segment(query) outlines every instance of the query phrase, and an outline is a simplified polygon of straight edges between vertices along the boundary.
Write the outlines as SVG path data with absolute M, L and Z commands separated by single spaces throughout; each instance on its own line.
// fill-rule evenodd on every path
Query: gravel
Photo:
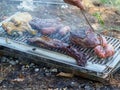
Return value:
M 22 60 L 20 60 L 16 58 L 1 56 L 0 59 L 0 72 L 1 70 L 0 77 L 0 90 L 54 90 L 52 89 L 59 90 L 118 90 L 120 89 L 118 85 L 109 85 L 111 84 L 105 85 L 102 83 L 97 82 L 84 79 L 80 77 L 75 76 L 70 78 L 62 77 L 55 76 L 62 71 L 56 68 L 46 66 L 39 65 L 32 62 L 25 62 L 25 59 L 23 63 Z M 118 80 L 120 83 L 120 80 L 118 79 L 120 75 L 120 71 L 119 71 L 113 76 L 115 76 L 114 79 Z

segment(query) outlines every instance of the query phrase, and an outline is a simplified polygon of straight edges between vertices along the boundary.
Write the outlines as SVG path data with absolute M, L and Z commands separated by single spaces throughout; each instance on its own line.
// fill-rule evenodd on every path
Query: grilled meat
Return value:
M 105 37 L 102 36 L 95 33 L 91 30 L 86 28 L 81 28 L 83 29 L 72 31 L 70 34 L 70 38 L 71 42 L 76 43 L 74 44 L 80 45 L 84 47 L 94 48 L 95 53 L 98 57 L 103 58 L 107 58 L 113 55 L 114 53 L 114 48 L 110 45 L 108 45 L 106 40 Z
M 83 28 L 79 29 L 81 30 L 75 30 L 70 32 L 70 37 L 71 41 L 75 43 L 76 44 L 80 45 L 84 47 L 94 47 L 101 44 L 102 41 L 100 39 L 102 38 L 104 47 L 107 43 L 106 39 L 102 36 L 101 37 L 101 38 L 99 36 L 89 29 Z
M 101 45 L 99 45 L 95 47 L 94 50 L 95 54 L 101 58 L 106 58 L 106 54 L 105 56 L 106 53 L 104 49 Z
M 42 34 L 47 35 L 51 34 L 55 32 L 56 32 L 57 29 L 54 27 L 49 27 L 45 28 L 42 28 L 41 31 Z
M 95 54 L 101 58 L 104 58 L 109 57 L 114 55 L 114 49 L 112 45 L 109 44 L 107 45 L 104 47 L 103 47 L 100 45 L 99 45 L 94 48 Z
M 3 29 L 10 35 L 16 34 L 19 35 L 24 33 L 22 32 L 28 32 L 33 35 L 37 34 L 36 33 L 36 31 L 32 29 L 30 25 L 29 26 L 29 22 L 32 18 L 31 15 L 25 12 L 26 13 L 20 13 L 17 15 L 13 17 L 12 18 L 11 20 L 7 22 L 3 22 L 2 25 Z
M 60 20 L 58 19 L 45 19 L 35 18 L 33 19 L 29 22 L 29 23 L 33 29 L 35 29 L 39 31 L 43 28 L 45 28 L 49 27 L 54 26 L 54 27 L 60 23 Z
M 49 47 L 62 50 L 66 52 L 67 52 L 68 55 L 76 59 L 78 65 L 83 66 L 85 66 L 86 62 L 87 62 L 86 55 L 81 52 L 80 52 L 76 49 L 66 43 L 64 43 L 61 41 L 56 39 L 52 39 L 48 37 L 37 37 L 29 39 L 29 41 L 36 44 L 40 46 Z
M 69 32 L 70 31 L 70 27 L 69 26 L 65 26 L 61 23 L 59 19 L 45 19 L 35 18 L 31 20 L 29 24 L 30 24 L 33 29 L 35 29 L 44 35 L 49 35 L 55 33 L 59 33 L 61 35 L 66 35 L 68 31 Z
M 105 48 L 106 55 L 105 53 L 106 57 L 110 57 L 110 56 L 114 55 L 115 51 L 114 52 L 114 47 L 110 44 L 108 44 Z
M 69 31 L 70 33 L 70 27 L 68 26 L 63 26 L 65 27 L 61 27 L 59 31 L 59 33 L 62 35 L 66 35 Z
M 5 31 L 10 35 L 22 35 L 24 31 L 25 33 L 26 31 L 32 34 L 33 35 L 35 35 L 36 34 L 36 30 L 35 32 L 31 27 L 28 27 L 30 26 L 26 24 L 17 26 L 15 25 L 13 24 L 15 23 L 9 22 L 6 22 L 2 23 L 2 26 Z
M 15 16 L 11 18 L 11 22 L 15 23 L 13 24 L 17 26 L 19 25 L 23 25 L 31 21 L 32 20 L 32 16 L 28 13 L 26 12 L 22 12 L 24 13 L 20 13 Z

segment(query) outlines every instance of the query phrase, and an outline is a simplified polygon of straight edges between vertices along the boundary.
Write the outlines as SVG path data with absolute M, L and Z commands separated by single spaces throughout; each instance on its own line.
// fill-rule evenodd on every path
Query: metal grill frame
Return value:
M 105 64 L 100 63 L 103 62 L 98 60 L 97 61 L 97 57 L 89 57 L 91 58 L 88 58 L 92 60 L 88 60 L 87 65 L 88 66 L 83 67 L 76 65 L 75 59 L 72 58 L 66 55 L 62 54 L 61 54 L 57 52 L 52 51 L 38 47 L 32 46 L 25 43 L 26 42 L 18 42 L 19 40 L 19 38 L 18 38 L 14 40 L 11 39 L 13 38 L 7 38 L 7 34 L 2 36 L 0 36 L 0 46 L 5 46 L 3 47 L 10 48 L 6 50 L 4 51 L 9 51 L 9 53 L 12 49 L 12 51 L 11 53 L 17 54 L 18 53 L 24 56 L 22 53 L 24 53 L 28 54 L 29 58 L 33 58 L 29 56 L 31 56 L 31 55 L 35 57 L 33 59 L 37 58 L 36 60 L 48 63 L 54 63 L 52 62 L 56 63 L 61 67 L 65 67 L 77 72 L 82 72 L 80 73 L 88 74 L 90 78 L 90 76 L 98 77 L 104 79 L 106 78 L 118 68 L 119 68 L 120 56 L 120 43 L 118 39 L 111 37 L 106 36 L 106 37 L 108 41 L 108 43 L 115 44 L 115 51 L 116 51 L 115 55 L 113 57 L 109 58 L 108 62 L 106 62 L 104 59 L 103 63 L 104 61 L 107 63 Z M 21 12 L 19 12 L 15 14 L 6 20 L 0 23 L 0 27 L 1 26 L 3 22 L 9 21 L 12 17 L 20 13 Z M 80 48 L 84 50 L 82 51 L 88 52 L 88 53 L 93 51 L 90 51 L 90 49 L 86 49 Z M 3 34 L 1 33 L 5 33 L 3 29 L 0 34 L 1 35 Z M 13 52 L 18 51 L 15 53 Z M 2 52 L 4 52 L 3 49 Z M 22 39 L 20 40 L 22 41 Z M 118 43 L 116 44 L 114 43 Z M 11 49 L 10 51 L 9 49 L 10 49 Z M 20 51 L 21 53 L 19 53 Z M 42 61 L 41 59 L 42 57 Z M 24 41 L 24 38 L 23 39 Z M 20 48 L 21 47 L 23 48 Z

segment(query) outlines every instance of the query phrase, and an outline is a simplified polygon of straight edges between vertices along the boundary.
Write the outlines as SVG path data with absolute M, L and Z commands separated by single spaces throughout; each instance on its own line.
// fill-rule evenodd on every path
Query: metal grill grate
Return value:
M 119 54 L 118 53 L 114 53 L 116 54 L 112 57 L 105 59 L 100 60 L 102 59 L 100 59 L 96 56 L 95 55 L 93 50 L 92 49 L 84 48 L 81 47 L 77 45 L 71 44 L 72 46 L 85 53 L 89 56 L 87 57 L 89 62 L 95 63 L 96 64 L 100 64 L 104 65 L 108 63 L 106 62 L 109 62 L 115 58 L 117 58 L 115 57 Z M 14 37 L 16 36 L 11 36 L 7 35 L 7 34 L 2 28 L 1 26 L 0 31 L 0 36 L 3 37 L 9 38 L 16 41 L 16 42 L 23 43 L 27 43 L 27 40 L 32 37 L 34 36 L 29 35 L 31 34 L 26 33 L 25 32 L 23 36 L 18 36 Z M 119 50 L 120 46 L 120 43 L 118 39 L 115 39 L 111 37 L 106 37 L 106 38 L 108 42 L 109 43 L 113 45 L 115 49 L 115 52 Z M 71 43 L 69 41 L 69 34 L 63 37 L 62 37 L 57 34 L 53 35 L 55 36 L 48 36 L 52 38 L 56 38 L 63 41 L 67 43 Z M 53 49 L 49 48 L 49 49 L 57 52 L 61 52 L 65 54 L 67 52 L 60 51 L 62 50 Z M 41 34 L 36 35 L 39 36 L 41 36 Z

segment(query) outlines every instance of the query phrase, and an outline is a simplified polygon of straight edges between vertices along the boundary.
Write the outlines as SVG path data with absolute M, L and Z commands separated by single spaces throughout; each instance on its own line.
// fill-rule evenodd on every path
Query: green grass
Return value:
M 104 27 L 104 22 L 101 16 L 101 13 L 99 12 L 97 12 L 92 15 L 95 16 L 98 21 L 102 27 L 103 25 Z
M 117 8 L 120 9 L 120 0 L 100 0 L 100 2 L 106 5 L 109 5 Z

